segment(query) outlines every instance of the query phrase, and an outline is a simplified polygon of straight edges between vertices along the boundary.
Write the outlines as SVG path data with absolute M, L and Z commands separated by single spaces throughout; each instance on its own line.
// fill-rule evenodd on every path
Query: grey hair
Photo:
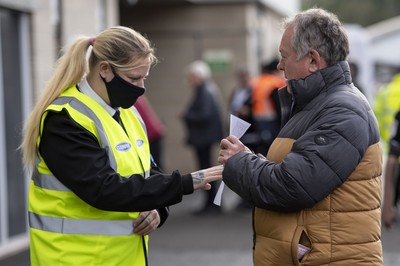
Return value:
M 189 73 L 193 74 L 197 76 L 203 80 L 207 80 L 211 78 L 211 72 L 210 68 L 207 63 L 203 62 L 205 61 L 198 60 L 193 62 L 187 67 L 187 73 Z
M 336 15 L 320 8 L 313 8 L 297 14 L 293 17 L 286 19 L 283 23 L 283 28 L 286 29 L 293 26 L 293 33 L 291 41 L 292 48 L 293 48 L 297 55 L 298 60 L 303 58 L 308 54 L 311 49 L 315 49 L 325 60 L 328 66 L 335 64 L 340 61 L 346 60 L 349 53 L 349 44 L 347 35 L 343 26 Z

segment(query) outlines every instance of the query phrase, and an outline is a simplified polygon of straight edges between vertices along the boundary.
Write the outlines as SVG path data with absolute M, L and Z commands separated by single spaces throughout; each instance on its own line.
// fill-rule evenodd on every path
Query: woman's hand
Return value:
M 160 223 L 160 217 L 158 211 L 154 210 L 151 211 L 141 212 L 138 218 L 134 221 L 133 226 L 134 230 L 133 232 L 139 235 L 147 235 L 151 233 L 157 229 Z
M 200 189 L 209 190 L 212 186 L 208 183 L 218 180 L 222 180 L 222 176 L 223 166 L 221 165 L 217 166 L 211 167 L 210 168 L 204 169 L 191 173 L 193 180 L 193 184 L 194 190 Z
M 218 160 L 219 163 L 225 165 L 229 158 L 238 153 L 243 151 L 251 153 L 250 149 L 243 144 L 238 138 L 232 135 L 226 138 L 221 140 L 220 145 L 220 151 L 219 155 Z

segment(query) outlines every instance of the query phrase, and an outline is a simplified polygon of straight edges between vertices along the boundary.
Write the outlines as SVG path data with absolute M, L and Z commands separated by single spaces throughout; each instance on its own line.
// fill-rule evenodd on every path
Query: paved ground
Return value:
M 161 229 L 151 236 L 149 261 L 151 265 L 176 266 L 247 266 L 252 265 L 251 251 L 252 243 L 251 212 L 239 212 L 233 209 L 238 199 L 232 192 L 226 189 L 224 193 L 224 201 L 222 204 L 225 210 L 224 214 L 215 216 L 198 217 L 190 213 L 199 208 L 202 197 L 201 192 L 185 198 L 182 203 L 171 208 L 171 217 Z M 383 228 L 382 237 L 384 254 L 385 266 L 400 266 L 400 222 L 393 231 L 389 232 Z
M 185 198 L 181 204 L 171 207 L 171 216 L 164 226 L 150 236 L 150 241 L 149 263 L 153 266 L 245 266 L 252 265 L 251 254 L 252 238 L 251 219 L 251 212 L 239 212 L 232 210 L 238 199 L 231 191 L 225 189 L 223 202 L 224 214 L 215 216 L 195 216 L 191 213 L 200 207 L 203 194 L 199 192 Z M 385 262 L 385 266 L 400 266 L 400 222 L 393 231 L 383 230 L 382 235 Z M 0 266 L 29 266 L 29 261 L 28 252 L 24 252 L 18 256 L 6 260 L 0 261 Z

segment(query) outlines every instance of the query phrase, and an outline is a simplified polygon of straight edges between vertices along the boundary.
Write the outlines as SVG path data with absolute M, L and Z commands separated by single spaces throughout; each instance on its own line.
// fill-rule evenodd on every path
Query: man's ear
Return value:
M 313 73 L 327 66 L 325 61 L 320 55 L 317 50 L 313 49 L 311 49 L 309 53 L 310 61 L 309 68 L 309 72 Z

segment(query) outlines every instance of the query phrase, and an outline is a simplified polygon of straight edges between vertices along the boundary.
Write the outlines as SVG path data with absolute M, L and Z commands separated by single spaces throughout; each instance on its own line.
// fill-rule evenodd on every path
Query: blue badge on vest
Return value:
M 131 146 L 131 144 L 127 142 L 123 142 L 116 145 L 116 150 L 125 152 L 126 151 L 130 150 Z
M 137 139 L 136 142 L 137 146 L 140 147 L 144 144 L 144 141 L 141 139 Z

